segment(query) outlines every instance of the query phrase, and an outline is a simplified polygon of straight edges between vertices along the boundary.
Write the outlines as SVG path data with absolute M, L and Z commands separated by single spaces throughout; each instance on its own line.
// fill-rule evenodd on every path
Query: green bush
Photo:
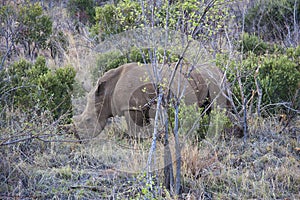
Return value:
M 210 40 L 223 32 L 228 20 L 235 16 L 229 15 L 229 10 L 231 6 L 232 0 L 227 1 L 221 0 L 212 1 L 208 4 L 206 1 L 192 0 L 186 0 L 184 1 L 164 1 L 161 6 L 161 8 L 157 9 L 155 13 L 155 26 L 165 28 L 166 26 L 171 30 L 175 30 L 191 37 L 203 40 Z M 226 4 L 226 6 L 222 5 Z
M 227 68 L 227 75 L 229 82 L 233 82 L 232 90 L 237 101 L 237 105 L 241 105 L 242 99 L 240 89 L 241 89 L 237 80 L 238 76 L 241 80 L 243 92 L 246 98 L 252 102 L 252 108 L 256 108 L 258 105 L 257 83 L 262 92 L 261 103 L 261 107 L 272 104 L 285 103 L 293 107 L 297 106 L 294 101 L 296 91 L 299 90 L 300 78 L 300 47 L 295 48 L 290 48 L 284 51 L 276 51 L 271 54 L 267 53 L 263 54 L 255 54 L 251 51 L 247 53 L 242 61 L 233 61 L 229 62 L 229 68 Z M 223 63 L 228 63 L 228 59 L 225 55 L 217 58 L 217 65 L 222 67 Z M 275 108 L 270 106 L 267 108 Z
M 276 55 L 271 55 L 263 59 L 262 65 L 259 71 L 259 80 L 261 85 L 263 89 L 263 102 L 267 103 L 286 102 L 290 102 L 299 86 L 298 85 L 300 82 L 300 66 L 294 61 L 292 57 L 288 57 L 288 55 L 278 55 L 274 54 Z M 300 60 L 298 56 L 298 63 Z
M 104 6 L 94 8 L 96 11 L 95 24 L 92 29 L 93 34 L 97 35 L 100 34 L 100 38 L 104 39 L 108 36 L 122 32 L 126 30 L 131 30 L 137 28 L 142 28 L 146 26 L 166 28 L 167 25 L 169 30 L 177 30 L 187 35 L 201 36 L 210 37 L 224 28 L 224 23 L 228 16 L 228 7 L 222 5 L 224 1 L 217 1 L 211 4 L 209 9 L 205 9 L 205 2 L 195 0 L 179 1 L 164 1 L 159 3 L 147 2 L 143 1 L 143 5 L 140 1 L 132 0 L 123 0 L 115 4 L 107 4 Z
M 209 140 L 215 140 L 220 137 L 223 132 L 227 128 L 231 128 L 232 124 L 225 112 L 225 110 L 215 109 L 208 111 L 204 112 L 204 108 L 199 108 L 197 104 L 187 105 L 182 101 L 179 107 L 179 112 L 178 116 L 179 120 L 179 132 L 183 137 L 188 139 L 196 144 L 200 141 L 204 139 Z M 174 127 L 174 108 L 171 107 L 169 117 L 172 124 L 171 127 Z
M 179 116 L 178 114 L 179 122 L 179 133 L 185 138 L 187 138 L 194 142 L 195 144 L 200 141 L 206 137 L 209 126 L 209 117 L 208 115 L 203 113 L 204 108 L 199 108 L 197 104 L 189 105 L 187 105 L 182 101 L 179 108 Z M 172 114 L 170 116 L 170 121 L 174 123 L 174 109 L 171 109 Z M 174 125 L 171 126 L 174 127 Z
M 10 4 L 0 7 L 0 41 L 6 41 L 1 50 L 4 54 L 0 56 L 2 62 L 0 66 L 0 70 L 5 64 L 4 60 L 14 58 L 15 55 L 19 55 L 23 53 L 27 58 L 34 59 L 38 56 L 41 50 L 50 50 L 51 55 L 54 59 L 57 55 L 58 56 L 62 57 L 64 51 L 66 51 L 68 46 L 68 42 L 64 33 L 58 29 L 52 29 L 53 22 L 50 16 L 46 14 L 42 7 L 40 3 L 32 3 L 29 1 L 24 2 L 24 3 L 14 6 Z
M 156 49 L 155 51 L 151 48 L 146 48 L 140 49 L 136 48 L 132 48 L 129 54 L 129 61 L 132 62 L 146 63 L 150 63 L 155 60 L 157 60 L 159 64 L 160 63 L 170 63 L 178 61 L 179 57 L 180 56 L 176 54 L 172 54 L 171 51 L 164 51 L 164 49 L 160 48 Z
M 25 6 L 20 6 L 16 12 L 19 14 L 17 19 L 19 23 L 18 25 L 18 30 L 16 33 L 15 39 L 17 44 L 22 44 L 27 52 L 28 56 L 33 56 L 36 50 L 41 49 L 47 49 L 47 42 L 52 33 L 52 21 L 50 17 L 46 15 L 44 15 L 42 6 L 38 3 L 33 4 L 29 4 Z
M 100 38 L 103 39 L 113 34 L 116 34 L 128 30 L 140 27 L 142 27 L 141 23 L 142 19 L 142 9 L 139 2 L 127 0 L 123 0 L 125 1 L 120 1 L 117 5 L 111 4 L 107 4 L 101 7 L 95 7 L 95 18 L 96 24 L 92 28 L 92 33 L 96 35 L 101 34 Z
M 38 57 L 35 63 L 31 63 L 25 60 L 21 60 L 8 67 L 6 71 L 2 71 L 0 75 L 1 80 L 6 80 L 0 83 L 0 87 L 1 103 L 2 107 L 17 108 L 25 111 L 29 111 L 33 109 L 37 109 L 41 111 L 48 110 L 52 112 L 55 119 L 59 118 L 61 116 L 67 114 L 70 118 L 72 115 L 72 107 L 71 98 L 74 80 L 76 72 L 72 67 L 68 66 L 52 71 L 46 66 L 46 60 L 42 57 Z
M 274 53 L 279 47 L 276 46 L 263 41 L 262 39 L 254 35 L 251 35 L 247 33 L 244 33 L 237 49 L 245 54 L 246 54 L 250 52 L 254 53 L 256 55 L 262 55 L 268 53 Z
M 95 59 L 97 59 L 97 63 L 96 67 L 92 70 L 92 76 L 93 82 L 96 82 L 99 77 L 105 72 L 111 69 L 113 69 L 123 64 L 127 63 L 127 57 L 119 52 L 117 51 L 114 51 L 106 53 L 102 54 L 98 54 L 100 55 Z
M 113 34 L 121 32 L 120 28 L 118 26 L 116 18 L 115 7 L 113 4 L 107 4 L 104 6 L 95 8 L 95 18 L 96 24 L 92 26 L 91 30 L 93 35 L 97 35 L 99 34 L 101 35 L 100 38 L 103 39 L 111 34 Z
M 254 33 L 265 40 L 270 41 L 279 40 L 283 41 L 289 34 L 293 32 L 295 27 L 295 23 L 299 24 L 300 14 L 300 4 L 293 0 L 255 0 L 254 3 L 250 4 L 251 6 L 247 11 L 245 17 L 245 30 L 250 33 Z

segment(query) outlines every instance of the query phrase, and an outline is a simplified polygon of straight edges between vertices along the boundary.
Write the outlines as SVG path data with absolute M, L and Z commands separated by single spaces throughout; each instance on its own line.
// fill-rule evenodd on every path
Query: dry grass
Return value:
M 201 198 L 234 199 L 300 199 L 299 189 L 300 185 L 299 150 L 299 129 L 295 132 L 290 132 L 291 129 L 285 132 L 279 133 L 278 128 L 282 128 L 275 119 L 257 119 L 250 126 L 250 135 L 246 144 L 240 139 L 233 138 L 228 141 L 218 141 L 213 143 L 209 143 L 205 140 L 201 142 L 198 146 L 187 147 L 183 149 L 185 191 Z
M 0 166 L 0 193 L 1 199 L 30 199 L 34 198 L 41 199 L 48 199 L 52 198 L 65 199 L 71 198 L 82 199 L 140 198 L 149 195 L 142 189 L 146 188 L 146 180 L 144 176 L 144 168 L 148 154 L 149 141 L 137 142 L 122 136 L 122 131 L 116 125 L 112 124 L 98 137 L 85 144 L 70 142 L 74 138 L 60 130 L 58 125 L 52 122 L 46 114 L 37 120 L 26 121 L 24 114 L 15 113 L 14 118 L 18 117 L 18 122 L 1 128 L 1 143 L 6 138 L 16 136 L 21 137 L 44 133 L 42 139 L 52 141 L 48 142 L 36 138 L 29 139 L 13 144 L 0 146 L 1 159 Z M 268 119 L 257 119 L 250 121 L 250 134 L 246 144 L 243 144 L 242 139 L 230 138 L 226 140 L 212 141 L 208 139 L 193 145 L 191 141 L 186 141 L 182 151 L 182 174 L 183 180 L 182 197 L 188 199 L 299 199 L 300 176 L 299 165 L 299 127 L 295 124 L 281 133 L 277 132 L 280 125 L 273 118 Z M 168 195 L 162 187 L 158 186 L 155 193 L 156 197 L 166 198 Z M 158 181 L 162 181 L 162 167 L 157 172 L 159 177 Z M 161 159 L 162 154 L 158 151 L 157 156 Z

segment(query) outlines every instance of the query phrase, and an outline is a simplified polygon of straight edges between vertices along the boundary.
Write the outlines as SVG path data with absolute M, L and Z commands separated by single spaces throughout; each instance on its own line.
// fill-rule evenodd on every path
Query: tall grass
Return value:
M 145 140 L 140 142 L 131 139 L 124 135 L 124 129 L 122 124 L 111 123 L 100 136 L 82 144 L 76 143 L 71 135 L 67 135 L 46 113 L 37 119 L 28 121 L 25 113 L 16 112 L 7 123 L 11 126 L 1 127 L 0 164 L 0 198 L 57 198 L 61 199 L 74 198 L 86 198 L 90 199 L 105 198 L 141 198 L 148 195 L 147 185 L 143 176 L 143 168 L 146 162 L 150 141 Z M 205 139 L 198 143 L 193 142 L 190 138 L 186 140 L 182 148 L 182 173 L 183 179 L 182 186 L 182 197 L 188 199 L 299 199 L 300 174 L 299 169 L 299 121 L 294 121 L 285 131 L 280 132 L 285 125 L 278 123 L 277 118 L 273 117 L 268 119 L 250 119 L 249 123 L 250 133 L 247 143 L 243 144 L 242 139 L 230 138 L 211 140 Z M 154 187 L 156 198 L 168 198 L 169 194 L 162 185 Z M 157 157 L 158 168 L 154 174 L 158 177 L 162 176 L 163 165 L 159 165 L 163 154 L 158 150 Z M 4 145 L 17 137 L 24 140 L 8 145 Z M 25 139 L 28 135 L 31 139 Z M 36 135 L 41 137 L 32 137 Z

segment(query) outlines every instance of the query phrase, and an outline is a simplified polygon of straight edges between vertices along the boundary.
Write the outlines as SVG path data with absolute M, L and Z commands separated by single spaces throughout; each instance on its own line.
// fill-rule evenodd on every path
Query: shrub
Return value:
M 38 57 L 35 63 L 31 63 L 25 60 L 21 60 L 9 66 L 5 73 L 3 70 L 0 75 L 1 79 L 6 81 L 0 83 L 0 94 L 2 97 L 0 102 L 3 107 L 7 106 L 11 109 L 14 108 L 18 108 L 24 111 L 31 111 L 33 108 L 41 110 L 39 111 L 47 110 L 51 111 L 56 119 L 66 114 L 71 118 L 71 98 L 75 74 L 75 70 L 69 66 L 52 71 L 46 66 L 46 60 L 42 57 Z
M 7 59 L 12 61 L 15 55 L 24 55 L 29 58 L 34 59 L 38 56 L 41 50 L 46 50 L 50 49 L 52 58 L 58 56 L 62 57 L 63 53 L 63 50 L 66 51 L 68 46 L 68 42 L 63 31 L 59 31 L 57 28 L 53 29 L 53 22 L 50 16 L 45 13 L 40 3 L 32 3 L 28 1 L 25 3 L 14 6 L 9 4 L 1 7 L 0 10 L 0 40 L 5 41 L 5 45 L 2 45 L 0 49 L 2 55 L 0 55 L 1 60 L 0 69 L 4 67 L 6 58 Z
M 116 5 L 112 4 L 107 4 L 101 7 L 96 7 L 96 25 L 92 28 L 94 35 L 101 34 L 101 39 L 105 39 L 108 36 L 122 32 L 126 30 L 131 30 L 137 28 L 142 28 L 146 26 L 151 27 L 158 27 L 165 28 L 168 26 L 168 30 L 176 30 L 187 35 L 202 36 L 209 38 L 214 35 L 221 32 L 224 27 L 224 23 L 228 18 L 228 6 L 221 6 L 224 4 L 223 0 L 210 3 L 210 5 L 200 1 L 195 0 L 179 1 L 168 1 L 156 2 L 150 1 L 141 3 L 140 1 L 124 0 L 118 2 Z M 230 3 L 232 0 L 227 0 L 226 3 Z
M 127 57 L 116 51 L 112 51 L 107 53 L 101 54 L 97 57 L 97 64 L 95 68 L 93 69 L 92 74 L 93 82 L 96 82 L 99 77 L 100 76 L 105 72 L 111 69 L 113 69 L 123 64 L 127 63 Z
M 49 71 L 40 78 L 38 84 L 41 88 L 42 94 L 41 94 L 44 99 L 42 106 L 48 110 L 53 111 L 54 117 L 57 118 L 61 116 L 67 114 L 70 118 L 72 115 L 72 104 L 71 97 L 73 89 L 74 80 L 76 73 L 72 66 L 66 66 L 66 67 L 58 69 L 54 72 Z
M 197 104 L 187 105 L 182 101 L 179 107 L 179 131 L 182 136 L 183 137 L 194 144 L 197 144 L 204 139 L 211 141 L 216 140 L 220 137 L 225 136 L 221 134 L 227 129 L 231 127 L 232 125 L 228 117 L 225 112 L 225 110 L 221 110 L 217 108 L 211 110 L 204 113 L 204 108 L 199 108 Z M 174 108 L 171 109 L 170 121 L 174 123 Z M 173 123 L 170 127 L 174 127 Z
M 242 61 L 230 61 L 227 76 L 230 82 L 234 83 L 232 90 L 236 98 L 238 105 L 241 105 L 242 99 L 239 84 L 236 78 L 238 75 L 241 80 L 243 92 L 247 100 L 251 100 L 249 106 L 254 108 L 258 106 L 263 106 L 281 103 L 292 107 L 297 106 L 294 101 L 296 91 L 299 90 L 300 76 L 300 64 L 299 55 L 300 47 L 295 48 L 291 48 L 284 51 L 275 51 L 271 54 L 267 54 L 267 50 L 264 54 L 255 54 L 251 51 L 247 53 Z M 217 58 L 217 65 L 222 66 L 223 63 L 228 63 L 228 58 L 225 56 Z M 257 91 L 257 83 L 262 92 L 261 101 L 262 99 L 261 105 L 258 104 Z
M 267 103 L 286 102 L 290 102 L 295 92 L 298 88 L 298 84 L 300 83 L 300 66 L 293 60 L 294 58 L 288 57 L 288 55 L 277 55 L 275 54 L 264 58 L 262 65 L 259 71 L 259 80 L 264 92 L 263 98 L 263 102 Z M 298 60 L 299 63 L 299 57 Z
M 173 30 L 179 31 L 183 34 L 199 39 L 204 40 L 211 40 L 221 34 L 226 26 L 228 20 L 235 16 L 229 16 L 229 9 L 231 6 L 232 0 L 218 0 L 209 2 L 205 1 L 191 0 L 187 0 L 183 1 L 163 1 L 161 8 L 157 9 L 155 16 L 155 24 L 156 26 L 164 28 L 168 25 L 168 29 Z M 166 20 L 169 15 L 168 21 Z
M 274 53 L 277 49 L 278 47 L 276 46 L 263 41 L 262 39 L 254 35 L 248 34 L 249 33 L 245 33 L 242 35 L 242 39 L 240 43 L 239 42 L 238 50 L 246 54 L 250 52 L 254 53 L 256 55 L 262 55 L 268 53 Z
M 91 29 L 93 34 L 96 35 L 100 34 L 101 35 L 100 38 L 103 39 L 111 34 L 113 34 L 121 32 L 119 29 L 116 18 L 115 7 L 113 4 L 106 4 L 105 6 L 101 7 L 96 7 L 95 10 L 95 19 L 96 23 Z
M 169 63 L 178 61 L 180 55 L 174 54 L 173 55 L 171 51 L 164 51 L 164 49 L 160 48 L 153 50 L 155 49 L 150 48 L 146 48 L 140 49 L 136 48 L 132 48 L 130 51 L 129 56 L 129 61 L 132 62 L 146 63 L 150 63 L 155 60 L 157 60 L 159 64 L 160 63 Z
M 184 105 L 186 104 L 182 101 L 180 106 L 179 109 L 179 117 L 178 115 L 179 121 L 179 131 L 185 139 L 186 138 L 187 138 L 195 143 L 199 142 L 200 140 L 204 139 L 207 133 L 209 125 L 209 117 L 208 115 L 203 113 L 203 109 L 199 108 L 197 104 L 189 105 Z M 171 117 L 170 121 L 174 122 L 174 116 L 171 116 Z M 174 113 L 174 109 L 170 109 L 173 110 L 170 112 Z
M 16 34 L 16 43 L 22 44 L 28 55 L 32 57 L 35 52 L 40 49 L 47 49 L 47 41 L 52 33 L 52 21 L 50 17 L 46 15 L 44 15 L 42 7 L 38 2 L 34 4 L 29 4 L 25 6 L 20 6 L 16 12 L 19 12 L 17 21 L 18 20 L 19 23 L 17 28 L 18 32 Z
M 134 1 L 124 0 L 126 1 L 120 1 L 117 5 L 111 4 L 107 4 L 104 6 L 95 8 L 95 18 L 96 24 L 92 28 L 93 33 L 97 35 L 97 34 L 101 34 L 101 39 L 104 39 L 110 35 L 119 33 L 128 30 L 140 27 L 142 23 L 140 23 L 142 19 L 141 14 L 142 14 L 141 7 L 139 3 Z
M 250 33 L 254 33 L 265 40 L 271 41 L 278 40 L 282 41 L 287 38 L 291 32 L 295 31 L 299 31 L 294 29 L 296 27 L 294 23 L 299 23 L 300 15 L 300 4 L 293 0 L 256 0 L 252 5 L 247 11 L 245 18 L 245 30 Z

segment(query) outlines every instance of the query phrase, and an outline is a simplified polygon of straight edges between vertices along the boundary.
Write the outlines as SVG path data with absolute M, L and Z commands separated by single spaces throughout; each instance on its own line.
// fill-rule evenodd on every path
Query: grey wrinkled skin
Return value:
M 83 113 L 80 114 L 73 117 L 73 121 L 75 125 L 75 130 L 77 133 L 80 139 L 85 139 L 92 138 L 98 135 L 104 127 L 106 123 L 102 120 L 104 122 L 99 121 L 97 115 L 96 116 L 95 101 L 95 91 L 98 87 L 94 87 L 89 93 L 87 97 L 87 103 Z
M 108 119 L 115 116 L 125 116 L 128 129 L 128 134 L 134 137 L 149 137 L 152 127 L 151 119 L 154 118 L 156 106 L 156 88 L 154 83 L 156 79 L 151 65 L 142 65 L 135 63 L 130 63 L 111 70 L 105 73 L 98 81 L 96 85 L 89 93 L 87 99 L 87 104 L 82 114 L 74 116 L 73 120 L 80 139 L 88 139 L 97 136 L 104 128 Z M 226 82 L 222 73 L 217 67 L 206 65 L 194 67 L 190 74 L 190 65 L 184 65 L 175 73 L 173 84 L 170 85 L 171 93 L 176 97 L 184 96 L 185 105 L 190 105 L 195 103 L 199 106 L 203 106 L 213 102 L 217 106 L 222 109 L 229 109 L 230 103 L 225 87 Z M 174 64 L 164 66 L 161 72 L 163 87 L 167 86 L 174 68 Z

